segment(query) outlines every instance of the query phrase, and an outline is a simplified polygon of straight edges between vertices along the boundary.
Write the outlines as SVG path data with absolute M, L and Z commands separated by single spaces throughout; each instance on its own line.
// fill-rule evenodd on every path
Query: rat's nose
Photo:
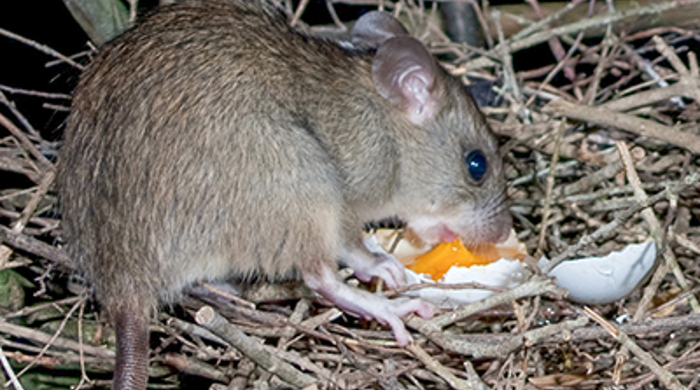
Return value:
M 494 230 L 492 242 L 497 243 L 503 242 L 507 239 L 510 234 L 512 227 L 513 220 L 509 210 L 506 208 L 496 217 L 493 223 Z

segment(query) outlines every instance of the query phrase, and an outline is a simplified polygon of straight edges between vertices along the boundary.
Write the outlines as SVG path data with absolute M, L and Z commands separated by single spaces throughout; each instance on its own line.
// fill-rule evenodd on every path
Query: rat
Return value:
M 494 135 L 460 81 L 446 72 L 419 41 L 389 14 L 374 11 L 357 20 L 350 45 L 308 36 L 289 26 L 283 13 L 264 1 L 230 0 L 191 0 L 164 7 L 103 47 L 83 74 L 75 90 L 59 159 L 57 181 L 66 247 L 75 264 L 94 286 L 95 296 L 110 317 L 117 334 L 117 353 L 113 384 L 114 389 L 145 389 L 148 377 L 148 322 L 160 305 L 174 303 L 192 283 L 230 278 L 277 281 L 296 279 L 343 310 L 388 325 L 400 346 L 412 340 L 400 317 L 413 313 L 426 318 L 435 314 L 432 306 L 420 299 L 390 299 L 344 284 L 336 275 L 338 264 L 350 267 L 361 282 L 381 277 L 389 289 L 405 283 L 404 267 L 390 254 L 370 252 L 363 244 L 362 227 L 366 221 L 397 217 L 429 244 L 461 238 L 466 244 L 477 245 L 504 240 L 511 227 L 502 161 Z

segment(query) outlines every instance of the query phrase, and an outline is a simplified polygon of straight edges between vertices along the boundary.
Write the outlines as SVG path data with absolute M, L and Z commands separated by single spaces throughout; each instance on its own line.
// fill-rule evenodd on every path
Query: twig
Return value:
M 429 320 L 423 320 L 429 322 L 429 327 L 443 328 L 469 317 L 481 311 L 504 304 L 507 304 L 514 300 L 529 296 L 545 294 L 550 293 L 557 294 L 562 296 L 566 294 L 564 290 L 554 284 L 550 279 L 539 276 L 534 276 L 528 281 L 510 290 L 495 294 L 482 300 L 460 308 Z
M 307 299 L 300 299 L 297 303 L 292 314 L 289 317 L 289 322 L 295 324 L 299 324 L 308 313 L 310 309 L 311 305 L 310 301 Z M 297 330 L 293 326 L 288 326 L 281 330 L 281 335 L 279 339 L 277 344 L 279 348 L 284 348 L 285 344 L 296 334 Z
M 523 347 L 528 347 L 551 342 L 566 342 L 573 338 L 572 333 L 588 324 L 588 319 L 582 316 L 574 320 L 568 320 L 530 330 L 519 334 L 507 335 L 462 335 L 458 336 L 440 332 L 433 333 L 430 340 L 445 350 L 477 358 L 495 358 L 502 357 Z
M 603 72 L 606 68 L 607 63 L 610 55 L 613 37 L 612 29 L 612 25 L 610 24 L 606 26 L 606 33 L 603 41 L 599 60 L 594 71 L 593 77 L 585 96 L 584 95 L 583 103 L 587 105 L 593 105 L 602 77 Z
M 53 164 L 47 159 L 38 151 L 33 143 L 29 140 L 25 134 L 3 115 L 0 115 L 0 124 L 8 130 L 13 136 L 17 138 L 24 149 L 30 154 L 39 162 L 41 167 L 44 171 L 53 169 Z
M 81 375 L 80 381 L 76 387 L 75 386 L 76 390 L 81 388 L 84 383 L 89 383 L 90 379 L 87 374 L 85 366 L 85 360 L 83 348 L 83 322 L 85 305 L 86 299 L 81 299 L 80 309 L 78 315 L 78 340 L 80 348 L 79 349 L 79 355 Z
M 25 327 L 4 322 L 0 322 L 0 333 L 5 333 L 17 337 L 26 338 L 40 343 L 47 344 L 50 342 L 53 347 L 58 348 L 67 349 L 75 351 L 79 351 L 81 347 L 79 343 L 72 340 L 66 339 L 59 337 L 54 338 L 53 336 L 46 333 Z M 103 347 L 97 347 L 89 345 L 82 345 L 84 352 L 104 359 L 113 360 L 115 355 L 114 352 Z
M 34 359 L 19 372 L 17 376 L 20 377 L 36 364 L 57 339 L 65 327 L 66 324 L 76 310 L 82 306 L 87 298 L 83 297 L 77 302 L 73 306 L 64 317 L 60 324 L 58 328 L 53 335 L 45 344 L 40 353 L 36 355 Z M 82 342 L 78 342 L 79 350 L 82 351 Z
M 55 171 L 50 169 L 44 176 L 44 177 L 22 212 L 20 218 L 13 222 L 11 225 L 13 232 L 18 233 L 22 232 L 39 205 L 39 203 L 44 197 L 48 191 L 50 186 L 52 185 L 55 178 Z
M 646 7 L 640 7 L 617 13 L 610 15 L 603 15 L 583 20 L 563 26 L 553 28 L 549 30 L 533 34 L 525 38 L 515 41 L 510 41 L 506 43 L 510 52 L 516 52 L 544 42 L 553 36 L 567 35 L 580 32 L 584 30 L 603 26 L 616 23 L 628 18 L 658 14 L 680 7 L 694 5 L 700 3 L 700 0 L 678 0 L 674 1 L 659 3 L 654 3 Z M 463 74 L 470 70 L 477 69 L 487 66 L 490 60 L 485 57 L 481 57 L 462 66 L 455 70 L 456 74 Z
M 641 181 L 634 167 L 634 163 L 630 154 L 629 150 L 624 142 L 618 140 L 615 144 L 621 159 L 626 175 L 628 181 L 633 190 L 634 196 L 637 202 L 641 204 L 648 201 L 648 197 L 642 187 Z M 648 226 L 650 235 L 656 243 L 657 247 L 661 247 L 663 239 L 663 232 L 659 221 L 651 208 L 646 208 L 641 210 L 641 214 Z
M 53 57 L 57 58 L 74 67 L 80 70 L 84 70 L 84 66 L 74 61 L 70 58 L 60 53 L 45 45 L 36 42 L 32 40 L 28 39 L 4 29 L 0 28 L 0 34 L 29 46 Z
M 195 318 L 196 322 L 223 338 L 249 358 L 255 362 L 267 371 L 277 376 L 295 386 L 302 387 L 308 386 L 316 382 L 314 378 L 299 371 L 287 363 L 276 356 L 269 353 L 257 342 L 247 336 L 214 311 L 210 306 L 206 306 L 197 311 Z
M 37 312 L 42 311 L 49 307 L 54 307 L 64 305 L 73 304 L 82 299 L 82 297 L 78 296 L 73 296 L 65 299 L 48 302 L 32 306 L 26 306 L 19 310 L 13 313 L 8 314 L 2 317 L 6 320 L 11 318 L 25 316 Z
M 55 93 L 38 91 L 12 87 L 5 85 L 0 85 L 0 91 L 7 92 L 7 93 L 21 95 L 37 97 L 48 99 L 57 99 L 71 101 L 71 95 L 62 93 Z
M 2 365 L 5 372 L 10 379 L 9 385 L 10 384 L 17 390 L 23 390 L 22 386 L 18 379 L 17 375 L 15 375 L 14 371 L 6 357 L 4 351 L 0 345 L 0 361 Z
M 492 11 L 492 18 L 496 24 L 496 28 L 498 33 L 499 41 L 495 48 L 495 52 L 501 60 L 504 72 L 504 85 L 506 89 L 512 91 L 512 97 L 518 105 L 522 104 L 523 99 L 520 88 L 513 66 L 512 59 L 512 53 L 504 42 L 505 40 L 500 22 L 500 11 Z
M 11 230 L 3 226 L 0 226 L 0 242 L 3 242 L 17 249 L 19 249 L 56 262 L 69 267 L 71 266 L 71 261 L 67 254 L 60 248 L 49 245 L 32 237 L 19 233 L 15 233 Z
M 579 33 L 574 44 L 570 48 L 557 63 L 555 67 L 549 72 L 534 94 L 529 98 L 525 104 L 525 106 L 531 106 L 532 104 L 538 96 L 538 95 L 551 81 L 559 72 L 562 68 L 573 71 L 571 67 L 566 64 L 578 48 L 578 44 L 579 45 L 583 37 L 583 33 Z M 575 78 L 575 74 L 569 77 L 571 79 Z M 556 43 L 560 46 L 561 44 L 557 39 Z
M 646 199 L 646 201 L 635 205 L 623 211 L 612 221 L 602 226 L 589 235 L 582 236 L 575 245 L 570 246 L 563 252 L 553 258 L 551 262 L 542 269 L 542 272 L 546 274 L 563 261 L 577 252 L 584 247 L 615 232 L 616 228 L 625 222 L 635 214 L 647 207 L 649 207 L 662 200 L 668 197 L 670 193 L 679 191 L 688 186 L 694 185 L 698 179 L 697 175 L 687 177 L 685 182 L 680 183 L 676 186 L 670 186 L 665 190 Z
M 469 383 L 457 377 L 414 342 L 405 347 L 410 351 L 430 370 L 434 372 L 446 381 L 451 388 L 459 390 L 468 390 L 487 389 L 486 385 L 482 383 L 477 384 Z
M 212 365 L 193 359 L 191 359 L 182 354 L 170 353 L 165 353 L 162 358 L 164 363 L 175 368 L 179 372 L 186 374 L 210 379 L 221 382 L 227 382 L 229 378 L 222 370 Z
M 664 232 L 659 221 L 651 208 L 647 208 L 641 211 L 641 214 L 649 228 L 650 232 L 650 236 L 654 239 L 658 248 L 662 248 L 662 253 L 665 260 L 665 267 L 658 268 L 656 272 L 665 274 L 668 270 L 672 271 L 682 289 L 687 291 L 690 287 L 682 271 L 679 266 L 675 256 L 669 247 L 664 244 Z M 635 197 L 638 203 L 643 203 L 647 201 L 648 197 L 642 188 L 640 179 L 637 174 L 628 149 L 624 143 L 618 141 L 616 144 L 621 157 L 628 181 L 633 188 Z M 640 321 L 644 313 L 651 304 L 654 297 L 657 291 L 658 285 L 651 282 L 648 287 L 644 290 L 644 295 L 634 315 L 633 320 Z M 691 295 L 689 299 L 693 308 L 699 308 L 697 300 Z M 661 276 L 651 278 L 654 282 L 662 280 Z
M 184 321 L 174 317 L 168 316 L 167 317 L 166 323 L 176 329 L 182 332 L 207 340 L 217 343 L 221 345 L 229 345 L 229 343 L 224 340 L 203 327 L 200 327 L 192 323 Z
M 700 154 L 700 137 L 688 132 L 681 131 L 674 128 L 660 124 L 651 120 L 639 118 L 634 116 L 612 111 L 606 109 L 574 104 L 561 100 L 557 100 L 549 103 L 543 110 L 544 112 L 579 120 L 598 124 L 604 126 L 611 126 L 635 134 L 660 140 L 680 148 L 688 150 L 696 154 Z
M 556 11 L 548 15 L 534 23 L 523 29 L 514 34 L 511 38 L 512 41 L 517 41 L 522 39 L 530 35 L 535 32 L 547 27 L 553 22 L 558 20 L 569 12 L 576 8 L 580 4 L 584 1 L 578 0 L 574 0 L 569 2 L 563 7 Z
M 14 103 L 13 103 L 6 97 L 4 93 L 0 91 L 0 103 L 4 104 L 12 113 L 15 117 L 27 130 L 33 139 L 38 140 L 44 142 L 39 133 L 31 124 L 27 118 L 18 110 Z
M 554 152 L 551 159 L 550 166 L 550 172 L 547 178 L 545 197 L 544 206 L 542 212 L 542 219 L 539 237 L 537 250 L 534 257 L 537 258 L 541 257 L 544 251 L 547 228 L 551 211 L 551 206 L 553 195 L 554 181 L 555 183 L 554 173 L 556 169 L 559 157 L 559 152 L 562 141 L 564 130 L 566 126 L 566 121 L 561 121 L 559 127 L 554 144 Z
M 652 356 L 637 345 L 627 334 L 620 331 L 617 327 L 586 306 L 583 311 L 590 317 L 597 322 L 615 339 L 628 349 L 647 367 L 653 372 L 665 387 L 674 390 L 688 390 L 678 380 L 678 379 L 656 362 Z
M 214 285 L 207 283 L 202 283 L 202 287 L 211 292 L 225 298 L 230 300 L 249 309 L 253 310 L 256 308 L 255 304 L 249 301 L 238 296 L 234 295 L 214 286 Z
M 309 0 L 301 0 L 297 7 L 291 20 L 290 23 L 291 26 L 295 26 L 299 21 L 307 6 L 309 2 Z

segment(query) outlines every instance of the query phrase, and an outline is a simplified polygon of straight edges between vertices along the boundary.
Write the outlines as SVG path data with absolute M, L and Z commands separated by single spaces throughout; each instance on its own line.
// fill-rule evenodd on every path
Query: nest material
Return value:
M 554 13 L 508 38 L 503 37 L 496 16 L 493 49 L 476 49 L 450 42 L 430 17 L 434 13 L 411 3 L 383 3 L 415 24 L 411 30 L 446 60 L 445 65 L 454 74 L 498 81 L 501 105 L 484 109 L 495 132 L 503 138 L 517 233 L 532 255 L 546 254 L 556 262 L 583 255 L 600 254 L 651 238 L 661 247 L 659 265 L 644 287 L 616 304 L 586 307 L 567 301 L 549 279 L 537 275 L 523 285 L 474 304 L 443 313 L 430 320 L 407 318 L 416 342 L 405 348 L 397 347 L 387 329 L 346 315 L 307 296 L 276 303 L 255 303 L 237 298 L 222 300 L 220 290 L 206 285 L 210 294 L 191 296 L 153 321 L 152 382 L 169 389 L 189 386 L 218 388 L 281 387 L 421 389 L 544 388 L 594 388 L 624 385 L 629 389 L 664 387 L 673 389 L 700 388 L 700 306 L 697 301 L 700 246 L 698 180 L 700 77 L 695 53 L 700 32 L 696 27 L 656 26 L 637 31 L 616 32 L 615 26 L 639 15 L 663 14 L 681 5 L 696 7 L 697 1 L 658 3 L 624 12 L 616 11 L 558 26 L 555 21 L 566 12 Z M 23 120 L 22 112 L 10 103 L 14 95 L 28 92 L 5 88 L 2 102 L 10 113 L 0 116 L 0 124 L 10 133 L 0 140 L 0 175 L 16 182 L 0 196 L 0 257 L 5 291 L 0 328 L 6 378 L 18 373 L 23 383 L 42 383 L 108 387 L 113 358 L 110 333 L 84 295 L 75 296 L 65 290 L 71 270 L 57 238 L 59 221 L 53 211 L 53 162 L 46 158 L 53 146 Z M 545 64 L 533 69 L 518 69 L 522 57 L 543 56 Z M 603 36 L 585 36 L 585 28 L 604 27 Z M 302 2 L 293 19 L 297 20 L 307 3 Z

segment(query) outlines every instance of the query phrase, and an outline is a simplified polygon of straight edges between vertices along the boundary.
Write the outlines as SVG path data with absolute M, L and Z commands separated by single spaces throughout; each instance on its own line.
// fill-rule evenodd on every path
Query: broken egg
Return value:
M 392 252 L 406 267 L 407 284 L 466 284 L 471 283 L 495 288 L 493 289 L 467 288 L 437 288 L 428 287 L 406 293 L 406 295 L 417 296 L 438 306 L 446 308 L 467 304 L 484 298 L 491 295 L 497 290 L 512 288 L 523 282 L 529 273 L 519 259 L 524 258 L 526 252 L 523 244 L 518 241 L 513 231 L 508 239 L 502 244 L 484 246 L 472 251 L 466 248 L 459 239 L 453 242 L 439 244 L 434 247 L 427 246 L 411 235 L 410 230 L 404 238 L 398 231 L 381 229 L 366 239 L 365 244 L 373 252 L 381 251 Z
M 383 229 L 366 238 L 365 244 L 373 252 L 392 252 L 406 267 L 407 285 L 424 284 L 428 286 L 405 294 L 416 296 L 444 308 L 459 306 L 486 298 L 496 291 L 515 287 L 525 281 L 531 272 L 519 260 L 525 257 L 526 249 L 517 239 L 513 231 L 505 243 L 483 247 L 476 250 L 470 250 L 464 247 L 459 239 L 453 242 L 440 244 L 434 247 L 426 245 L 408 232 L 403 233 L 397 230 Z M 633 291 L 653 268 L 656 257 L 656 245 L 652 242 L 632 244 L 620 251 L 604 256 L 565 261 L 549 272 L 559 286 L 569 291 L 569 297 L 575 301 L 592 304 L 605 304 L 621 299 Z M 475 284 L 490 288 L 458 288 L 447 286 L 458 284 Z M 549 261 L 543 258 L 538 265 L 543 268 Z M 436 284 L 435 289 L 429 284 Z
M 555 278 L 555 283 L 569 291 L 569 298 L 576 301 L 589 304 L 604 304 L 613 302 L 623 298 L 633 291 L 653 268 L 656 260 L 657 249 L 654 241 L 644 243 L 627 245 L 623 250 L 612 252 L 606 256 L 564 261 L 548 273 Z M 544 258 L 537 264 L 542 268 L 550 261 Z
M 454 267 L 459 267 L 466 268 L 479 265 L 488 265 L 500 259 L 504 259 L 519 260 L 524 258 L 524 253 L 517 248 L 513 248 L 507 240 L 506 243 L 497 245 L 486 245 L 470 251 L 462 243 L 460 238 L 452 242 L 439 244 L 431 251 L 417 257 L 416 261 L 410 264 L 406 264 L 407 268 L 419 274 L 425 274 L 430 276 L 435 281 L 440 281 L 446 273 Z

